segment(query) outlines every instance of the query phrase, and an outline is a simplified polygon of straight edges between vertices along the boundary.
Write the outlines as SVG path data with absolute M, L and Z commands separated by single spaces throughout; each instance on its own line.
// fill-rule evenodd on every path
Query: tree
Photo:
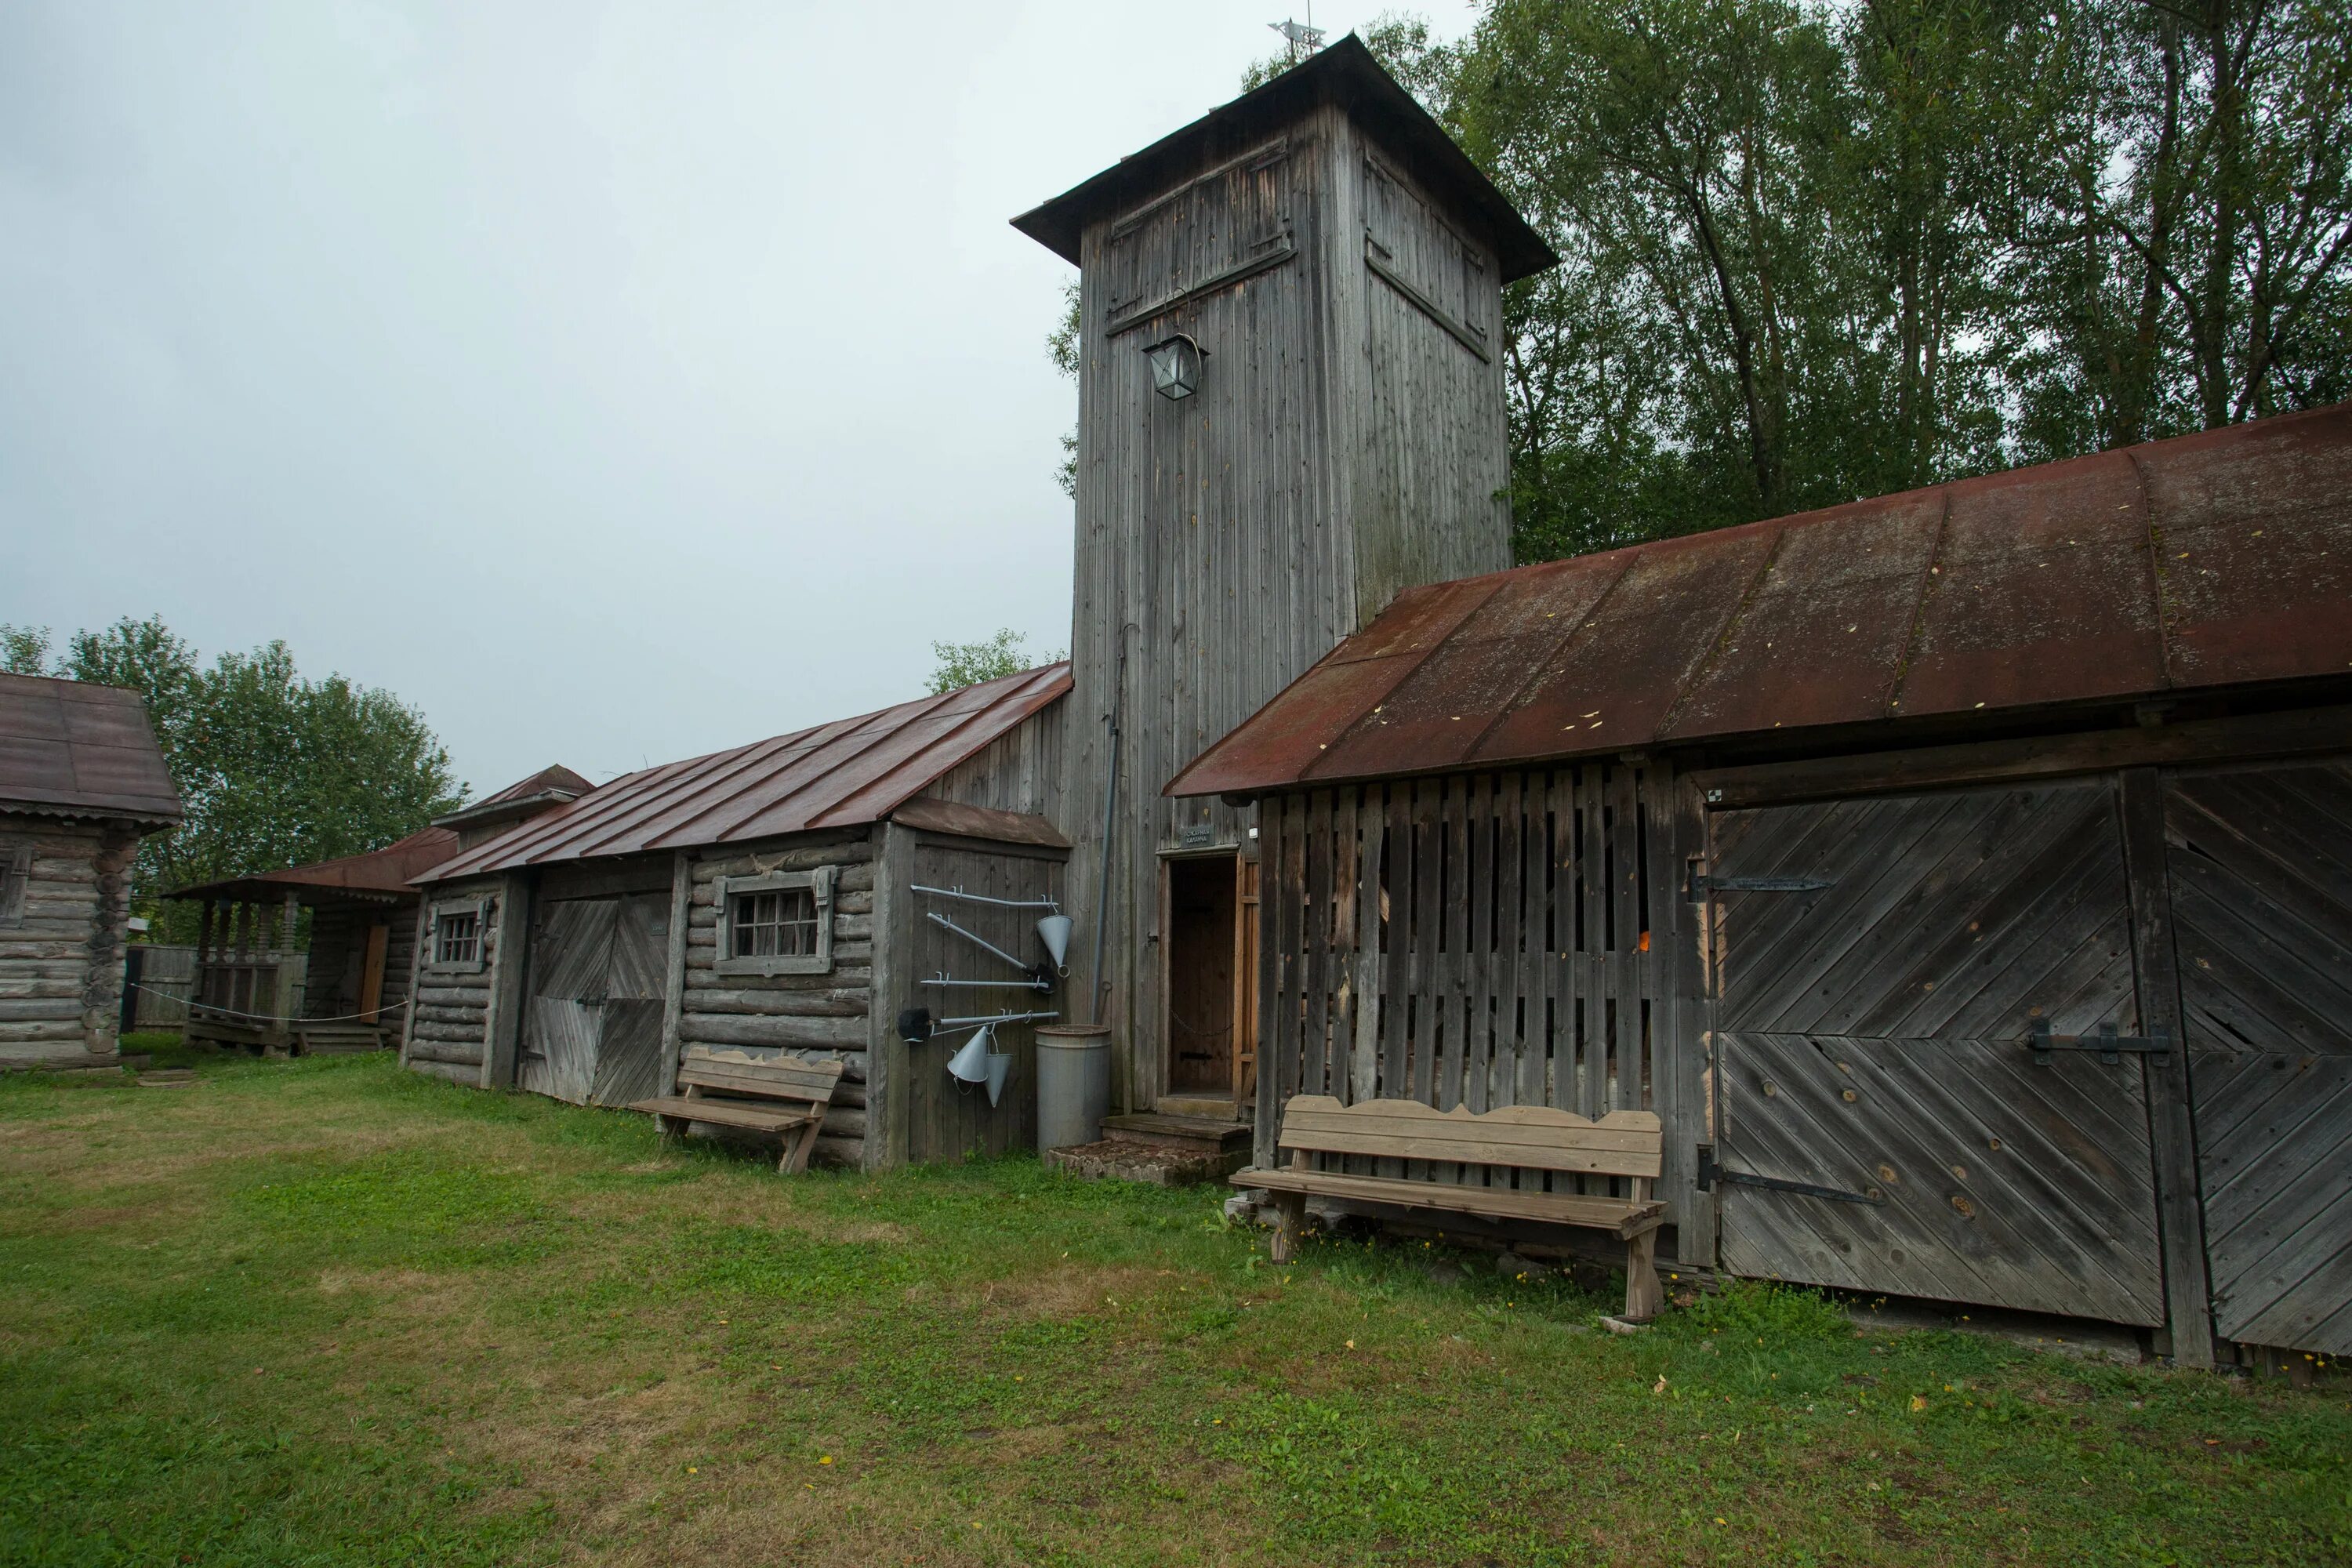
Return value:
M 48 628 L 0 624 L 0 672 L 37 676 L 46 674 L 52 638 Z
M 1076 279 L 1066 281 L 1063 291 L 1063 314 L 1055 329 L 1046 336 L 1048 356 L 1060 373 L 1075 384 L 1080 374 L 1081 304 L 1079 284 Z M 1075 427 L 1060 437 L 1064 455 L 1055 478 L 1066 494 L 1075 500 L 1078 439 Z
M 1003 678 L 1066 657 L 1059 651 L 1042 660 L 1033 660 L 1027 653 L 1024 635 L 1005 627 L 988 639 L 968 644 L 936 642 L 931 646 L 938 663 L 926 687 L 931 694 L 943 694 L 988 680 Z
M 188 906 L 156 902 L 167 889 L 372 850 L 395 841 L 463 803 L 467 791 L 453 776 L 447 754 L 420 714 L 387 692 L 353 684 L 338 674 L 315 682 L 299 676 L 287 645 L 274 641 L 248 655 L 226 653 L 205 668 L 191 646 L 153 616 L 76 634 L 49 674 L 139 692 L 187 815 L 176 831 L 145 839 L 133 875 L 135 906 L 158 922 L 167 940 L 189 940 L 195 916 Z

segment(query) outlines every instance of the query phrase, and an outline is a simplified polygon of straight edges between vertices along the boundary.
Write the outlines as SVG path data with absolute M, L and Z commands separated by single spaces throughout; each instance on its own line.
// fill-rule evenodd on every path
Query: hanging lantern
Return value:
M 1187 398 L 1198 391 L 1205 353 L 1190 334 L 1180 333 L 1144 349 L 1152 374 L 1154 388 L 1161 395 L 1172 401 Z

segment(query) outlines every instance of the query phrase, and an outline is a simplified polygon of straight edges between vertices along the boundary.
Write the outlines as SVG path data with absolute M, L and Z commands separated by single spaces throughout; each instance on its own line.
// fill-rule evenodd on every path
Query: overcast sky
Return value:
M 71 630 L 157 612 L 205 655 L 284 637 L 309 675 L 338 671 L 421 706 L 478 795 L 557 761 L 598 778 L 905 700 L 921 690 L 934 639 L 971 640 L 1011 626 L 1041 654 L 1067 645 L 1072 515 L 1052 476 L 1076 400 L 1043 353 L 1067 266 L 1007 226 L 1007 219 L 1234 96 L 1243 68 L 1278 47 L 1270 0 L 994 5 L 454 0 L 446 5 L 10 0 L 0 7 L 0 621 Z M 1314 18 L 1335 37 L 1382 9 L 1325 3 Z M 1461 0 L 1435 0 L 1441 34 L 1467 26 Z

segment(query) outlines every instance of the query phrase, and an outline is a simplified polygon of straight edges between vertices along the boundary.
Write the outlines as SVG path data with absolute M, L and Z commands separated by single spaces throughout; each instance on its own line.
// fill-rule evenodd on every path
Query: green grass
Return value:
M 234 1064 L 202 1058 L 196 1086 L 165 1091 L 89 1078 L 0 1084 L 0 1563 L 2306 1563 L 2352 1560 L 2352 1402 L 2346 1390 L 2069 1362 L 1974 1334 L 1859 1332 L 1818 1297 L 1747 1286 L 1699 1302 L 1633 1339 L 1594 1330 L 1612 1300 L 1423 1246 L 1325 1242 L 1277 1268 L 1256 1234 L 1223 1224 L 1215 1194 L 1076 1183 L 1023 1159 L 869 1177 L 779 1178 L 765 1162 L 716 1149 L 660 1153 L 646 1120 L 426 1082 L 378 1058 Z

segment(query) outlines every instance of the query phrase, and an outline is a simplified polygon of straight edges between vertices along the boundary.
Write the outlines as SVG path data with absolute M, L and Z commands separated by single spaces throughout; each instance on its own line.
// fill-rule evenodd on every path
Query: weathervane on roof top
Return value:
M 1292 20 L 1268 24 L 1269 27 L 1285 37 L 1287 46 L 1287 65 L 1295 66 L 1322 47 L 1326 32 L 1312 26 L 1311 5 L 1307 10 L 1307 21 L 1304 24 Z

